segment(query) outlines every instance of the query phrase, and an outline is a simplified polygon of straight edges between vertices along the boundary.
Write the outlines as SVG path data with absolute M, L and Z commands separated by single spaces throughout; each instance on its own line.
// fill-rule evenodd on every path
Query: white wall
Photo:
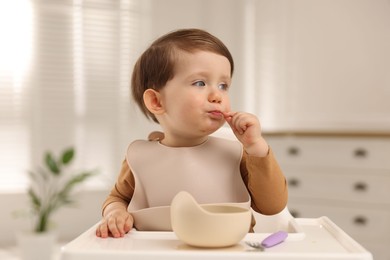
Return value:
M 390 73 L 390 2 L 386 0 L 342 0 L 338 1 L 320 0 L 297 0 L 293 1 L 271 1 L 260 1 L 263 3 L 256 6 L 256 41 L 257 47 L 254 57 L 257 69 L 256 79 L 259 89 L 259 105 L 257 110 L 262 116 L 264 126 L 270 130 L 285 130 L 298 131 L 302 130 L 352 132 L 389 132 L 390 128 Z

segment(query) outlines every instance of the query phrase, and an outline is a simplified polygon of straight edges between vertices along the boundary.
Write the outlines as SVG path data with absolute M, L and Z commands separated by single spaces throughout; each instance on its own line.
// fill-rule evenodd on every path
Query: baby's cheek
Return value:
M 201 101 L 198 100 L 196 96 L 191 96 L 193 97 L 189 97 L 185 103 L 181 105 L 182 112 L 183 111 L 187 113 L 190 113 L 198 110 L 205 106 L 204 105 Z
M 224 103 L 223 107 L 223 111 L 226 112 L 231 112 L 231 109 L 230 102 L 225 102 L 227 103 Z
M 182 107 L 175 112 L 182 118 L 186 118 L 191 117 L 194 113 L 195 110 L 189 105 L 185 105 L 187 106 L 180 106 Z

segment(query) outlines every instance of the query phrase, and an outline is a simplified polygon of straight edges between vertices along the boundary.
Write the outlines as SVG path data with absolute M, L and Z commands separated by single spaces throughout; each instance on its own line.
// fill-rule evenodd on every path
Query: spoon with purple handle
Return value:
M 257 242 L 250 241 L 246 241 L 246 244 L 254 248 L 263 250 L 265 248 L 269 248 L 281 243 L 287 238 L 288 234 L 287 232 L 283 231 L 279 231 L 270 235 L 264 239 L 261 243 Z

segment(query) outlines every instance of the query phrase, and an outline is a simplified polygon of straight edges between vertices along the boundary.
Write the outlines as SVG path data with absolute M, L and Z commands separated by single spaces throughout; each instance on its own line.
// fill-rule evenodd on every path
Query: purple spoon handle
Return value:
M 272 234 L 265 238 L 261 243 L 261 245 L 267 248 L 274 246 L 282 242 L 287 238 L 288 234 L 287 232 L 283 231 L 279 231 L 277 232 Z

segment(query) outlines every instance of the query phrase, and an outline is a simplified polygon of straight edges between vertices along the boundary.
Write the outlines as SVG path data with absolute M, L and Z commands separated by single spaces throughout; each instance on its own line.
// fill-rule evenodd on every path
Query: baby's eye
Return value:
M 200 86 L 198 87 L 205 86 L 206 85 L 204 81 L 197 81 L 192 84 L 195 86 Z
M 228 84 L 222 83 L 223 84 L 219 84 L 218 87 L 219 89 L 224 90 L 228 90 L 229 88 Z

